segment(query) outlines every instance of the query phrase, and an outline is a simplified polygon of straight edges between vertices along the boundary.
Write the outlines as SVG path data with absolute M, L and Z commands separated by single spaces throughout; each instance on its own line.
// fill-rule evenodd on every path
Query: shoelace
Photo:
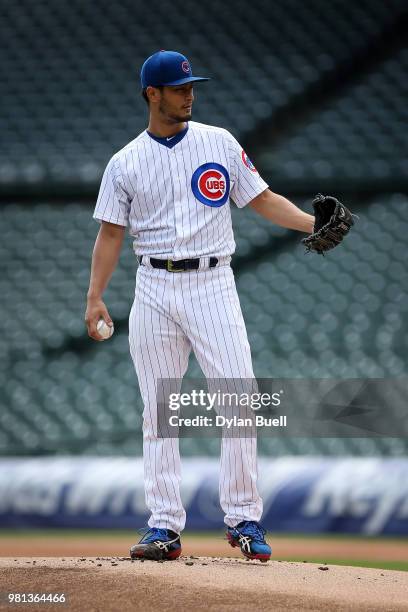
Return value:
M 155 528 L 151 528 L 146 531 L 145 532 L 141 542 L 146 543 L 152 542 L 155 540 L 167 540 L 168 538 L 167 530 L 165 529 Z M 143 533 L 143 531 L 140 532 Z
M 263 541 L 267 530 L 260 526 L 257 522 L 253 521 L 247 521 L 243 526 L 239 528 L 235 528 L 240 534 L 253 537 L 254 539 Z

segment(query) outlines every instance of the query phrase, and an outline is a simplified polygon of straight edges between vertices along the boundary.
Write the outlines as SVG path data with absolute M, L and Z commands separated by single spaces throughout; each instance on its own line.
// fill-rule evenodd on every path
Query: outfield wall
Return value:
M 262 521 L 265 527 L 276 532 L 340 532 L 370 534 L 408 535 L 408 459 L 283 457 L 269 460 L 264 458 L 259 461 L 259 488 L 264 500 L 264 513 Z M 71 457 L 18 459 L 0 459 L 0 527 L 136 528 L 145 526 L 148 516 L 144 500 L 142 459 L 80 457 Z M 183 476 L 182 495 L 187 514 L 186 528 L 196 530 L 220 529 L 223 525 L 223 516 L 218 497 L 218 461 L 210 458 L 183 459 Z

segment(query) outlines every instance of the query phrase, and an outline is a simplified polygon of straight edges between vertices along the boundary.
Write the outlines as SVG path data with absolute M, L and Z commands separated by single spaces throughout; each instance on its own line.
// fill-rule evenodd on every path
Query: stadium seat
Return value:
M 121 259 L 106 296 L 117 331 L 109 343 L 97 345 L 88 340 L 83 320 L 91 250 L 98 226 L 91 218 L 92 206 L 87 204 L 53 205 L 45 203 L 35 207 L 28 225 L 26 205 L 11 204 L 0 209 L 0 224 L 5 228 L 1 259 L 4 272 L 0 284 L 2 298 L 0 380 L 2 391 L 0 399 L 0 453 L 11 454 L 21 447 L 28 453 L 49 452 L 138 453 L 141 447 L 142 404 L 132 363 L 128 352 L 127 319 L 133 299 L 136 264 L 129 237 L 125 242 Z M 291 378 L 389 378 L 407 375 L 405 355 L 408 339 L 404 326 L 404 315 L 408 310 L 408 276 L 405 265 L 406 251 L 403 240 L 407 226 L 408 199 L 402 193 L 375 198 L 365 210 L 354 230 L 339 249 L 323 258 L 305 256 L 297 238 L 288 242 L 289 231 L 272 227 L 249 210 L 232 210 L 238 245 L 253 263 L 235 274 L 250 341 L 256 375 L 260 377 Z M 357 454 L 402 454 L 407 444 L 402 440 L 369 440 L 364 447 L 346 439 L 262 439 L 260 443 L 260 453 Z M 182 441 L 183 452 L 196 455 L 216 453 L 219 441 L 201 438 Z M 204 376 L 193 356 L 187 373 L 191 379 Z M 267 248 L 259 258 L 255 256 L 261 246 Z

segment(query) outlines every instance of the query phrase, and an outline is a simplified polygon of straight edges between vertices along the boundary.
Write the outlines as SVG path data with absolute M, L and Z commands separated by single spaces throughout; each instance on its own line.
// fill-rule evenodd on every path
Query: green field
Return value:
M 374 568 L 390 570 L 408 571 L 408 561 L 372 561 L 365 559 L 360 560 L 352 559 L 347 559 L 325 558 L 323 562 L 321 557 L 308 557 L 306 563 L 317 563 L 331 565 L 339 565 L 361 567 Z M 273 557 L 274 560 L 288 561 L 293 562 L 303 562 L 305 561 L 304 557 L 300 558 L 292 557 L 288 558 L 284 557 L 277 558 Z
M 5 537 L 53 537 L 63 535 L 70 537 L 113 537 L 117 536 L 132 537 L 137 533 L 137 529 L 72 529 L 47 528 L 29 529 L 22 529 L 0 528 L 0 538 Z M 268 531 L 267 533 L 269 538 L 274 539 L 278 538 L 291 539 L 336 540 L 369 542 L 400 542 L 408 545 L 408 537 L 399 536 L 368 536 L 338 533 L 327 533 L 321 534 L 307 533 L 288 533 Z M 183 536 L 208 539 L 211 538 L 223 538 L 224 534 L 224 530 L 214 531 L 198 531 L 184 530 Z

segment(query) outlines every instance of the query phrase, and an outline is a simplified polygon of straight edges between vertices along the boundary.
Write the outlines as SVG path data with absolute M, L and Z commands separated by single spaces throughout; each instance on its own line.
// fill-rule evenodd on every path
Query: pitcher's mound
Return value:
M 181 557 L 173 562 L 133 561 L 126 557 L 36 558 L 0 558 L 0 610 L 10 609 L 9 594 L 25 594 L 24 610 L 52 609 L 105 612 L 179 609 L 197 612 L 224 612 L 272 610 L 276 612 L 283 610 L 379 611 L 408 610 L 408 572 L 303 563 L 271 561 L 263 563 L 241 559 L 205 557 Z M 46 602 L 29 604 L 29 594 L 64 595 L 65 603 L 61 604 Z

